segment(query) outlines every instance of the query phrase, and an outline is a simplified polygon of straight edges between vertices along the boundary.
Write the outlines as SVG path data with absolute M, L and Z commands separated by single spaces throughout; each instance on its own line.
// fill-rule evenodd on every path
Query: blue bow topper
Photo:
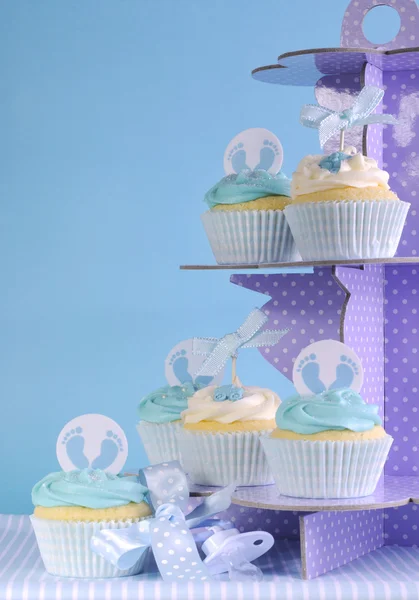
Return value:
M 104 529 L 91 538 L 91 550 L 110 562 L 119 569 L 126 570 L 134 566 L 148 549 L 152 549 L 157 565 L 163 580 L 170 582 L 181 582 L 189 580 L 203 581 L 212 578 L 209 569 L 202 561 L 196 546 L 196 541 L 202 541 L 209 535 L 207 531 L 196 535 L 190 531 L 195 528 L 207 528 L 216 525 L 224 529 L 232 528 L 231 523 L 209 518 L 225 510 L 230 506 L 232 494 L 235 488 L 235 484 L 228 486 L 205 498 L 201 504 L 186 516 L 189 494 L 186 476 L 177 460 L 144 468 L 139 475 L 140 482 L 148 488 L 148 499 L 155 511 L 155 518 L 147 518 L 125 529 Z
M 259 309 L 255 308 L 246 319 L 236 332 L 228 334 L 221 338 L 194 338 L 192 348 L 195 355 L 209 355 L 194 376 L 194 381 L 199 375 L 208 376 L 215 376 L 224 366 L 230 357 L 235 356 L 239 348 L 266 347 L 276 345 L 283 336 L 289 331 L 288 329 L 278 330 L 266 330 L 259 332 L 268 320 L 267 316 Z
M 382 100 L 384 93 L 382 89 L 372 86 L 365 86 L 357 97 L 352 107 L 341 112 L 336 112 L 321 106 L 308 104 L 303 106 L 300 116 L 300 123 L 307 127 L 318 129 L 321 148 L 332 137 L 339 132 L 357 126 L 362 126 L 374 123 L 397 124 L 397 120 L 392 115 L 372 113 Z

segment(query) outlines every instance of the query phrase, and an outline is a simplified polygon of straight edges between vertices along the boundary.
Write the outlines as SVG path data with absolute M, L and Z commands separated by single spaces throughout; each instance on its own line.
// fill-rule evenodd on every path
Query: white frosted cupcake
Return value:
M 388 185 L 389 173 L 379 168 L 375 160 L 364 156 L 352 147 L 347 147 L 344 152 L 335 152 L 329 156 L 317 155 L 306 156 L 299 164 L 292 178 L 291 191 L 292 203 L 285 208 L 285 214 L 298 248 L 303 260 L 323 260 L 365 258 L 392 258 L 396 253 L 410 204 L 401 201 Z
M 140 420 L 137 424 L 137 428 L 151 465 L 180 459 L 177 440 L 177 432 L 181 425 L 181 414 L 188 406 L 188 398 L 194 394 L 199 387 L 189 381 L 179 386 L 172 386 L 168 385 L 158 389 L 144 397 L 140 402 L 138 409 Z
M 217 263 L 222 264 L 256 264 L 293 261 L 300 259 L 284 213 L 284 208 L 290 203 L 290 180 L 281 172 L 275 175 L 263 170 L 244 170 L 237 174 L 231 174 L 224 177 L 208 191 L 204 199 L 210 209 L 201 217 Z
M 141 558 L 130 570 L 123 571 L 118 569 L 90 549 L 91 538 L 103 529 L 122 529 L 152 515 L 149 504 L 145 500 L 146 488 L 138 482 L 136 477 L 125 477 L 115 476 L 98 469 L 85 469 L 68 472 L 58 472 L 49 474 L 36 484 L 32 491 L 32 500 L 35 507 L 31 520 L 43 562 L 48 573 L 58 576 L 77 577 L 118 577 L 138 574 L 142 569 L 145 558 Z
M 196 392 L 188 401 L 188 409 L 182 413 L 183 427 L 179 430 L 178 438 L 183 466 L 195 484 L 223 486 L 235 482 L 239 485 L 265 485 L 273 482 L 260 442 L 261 437 L 270 433 L 275 426 L 275 414 L 281 399 L 272 391 L 265 388 L 242 386 L 236 378 L 236 385 L 210 386 Z
M 385 462 L 393 440 L 382 428 L 377 406 L 366 404 L 359 394 L 350 389 L 329 390 L 311 397 L 298 396 L 282 403 L 276 415 L 277 427 L 269 438 L 263 438 L 262 443 L 278 489 L 284 495 L 307 498 L 354 498 L 373 494 L 383 470 Z

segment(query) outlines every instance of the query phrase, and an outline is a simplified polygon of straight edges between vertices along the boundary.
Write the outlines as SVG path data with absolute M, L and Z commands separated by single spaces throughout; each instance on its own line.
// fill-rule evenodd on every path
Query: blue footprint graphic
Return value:
M 346 388 L 350 387 L 355 377 L 358 373 L 358 365 L 352 360 L 343 354 L 340 358 L 341 362 L 336 368 L 336 379 L 334 383 L 332 383 L 329 389 L 337 389 Z
M 182 384 L 188 382 L 192 382 L 193 379 L 188 370 L 188 359 L 186 356 L 186 350 L 182 350 L 172 355 L 169 364 L 173 366 L 173 371 L 176 377 Z M 212 376 L 200 376 L 193 382 L 202 386 L 210 385 L 208 384 L 213 380 Z
M 231 161 L 232 166 L 235 173 L 240 173 L 241 171 L 249 169 L 246 163 L 246 152 L 243 147 L 242 142 L 233 147 L 228 156 L 228 160 Z
M 192 377 L 188 371 L 188 361 L 185 350 L 181 350 L 172 355 L 169 364 L 172 365 L 174 374 L 181 383 L 192 382 Z
M 277 146 L 272 142 L 268 140 L 263 141 L 264 146 L 260 149 L 260 160 L 259 164 L 254 169 L 260 169 L 268 171 L 272 166 L 275 160 L 275 156 L 279 154 L 279 150 Z
M 73 464 L 77 469 L 81 469 L 89 467 L 89 462 L 84 453 L 84 447 L 85 441 L 83 436 L 81 435 L 83 430 L 80 426 L 68 432 L 63 439 L 62 444 L 66 445 L 66 451 L 69 458 Z
M 122 440 L 115 434 L 109 430 L 106 434 L 107 437 L 102 441 L 101 446 L 101 450 L 99 456 L 91 463 L 91 468 L 96 469 L 100 469 L 104 470 L 111 466 L 115 460 L 119 452 L 123 450 Z
M 302 378 L 304 382 L 313 394 L 318 394 L 326 391 L 326 387 L 320 379 L 319 376 L 320 372 L 320 368 L 319 364 L 316 360 L 317 358 L 315 354 L 311 354 L 300 361 L 297 368 L 297 372 L 301 372 Z

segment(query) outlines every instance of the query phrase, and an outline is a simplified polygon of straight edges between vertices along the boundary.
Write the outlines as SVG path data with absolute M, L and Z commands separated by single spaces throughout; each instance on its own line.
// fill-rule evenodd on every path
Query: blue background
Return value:
M 236 328 L 253 306 L 264 303 L 258 295 L 230 284 L 226 272 L 179 272 L 180 263 L 212 263 L 213 258 L 200 222 L 205 191 L 223 175 L 222 163 L 225 146 L 237 133 L 250 127 L 266 127 L 278 135 L 285 149 L 284 171 L 290 175 L 302 155 L 319 151 L 316 134 L 297 124 L 301 104 L 314 101 L 313 88 L 284 88 L 258 83 L 249 76 L 252 68 L 274 62 L 279 53 L 297 49 L 339 45 L 340 25 L 347 2 L 330 0 L 292 2 L 280 0 L 108 0 L 94 1 L 21 0 L 0 3 L 1 128 L 1 166 L 0 251 L 2 292 L 0 296 L 0 444 L 2 475 L 1 512 L 31 512 L 30 491 L 33 484 L 49 471 L 58 469 L 54 444 L 63 424 L 81 413 L 101 412 L 117 420 L 127 433 L 130 445 L 129 466 L 142 466 L 147 462 L 135 428 L 137 404 L 141 396 L 164 383 L 163 362 L 167 353 L 179 341 L 194 335 L 217 336 Z M 266 385 L 286 395 L 291 389 L 255 350 L 243 351 L 238 368 L 245 383 Z M 389 20 L 378 15 L 369 28 L 375 35 Z

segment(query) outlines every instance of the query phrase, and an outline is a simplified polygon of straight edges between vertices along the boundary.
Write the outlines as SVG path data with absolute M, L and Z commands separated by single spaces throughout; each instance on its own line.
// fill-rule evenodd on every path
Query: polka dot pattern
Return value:
M 387 476 L 382 478 L 373 494 L 365 497 L 342 499 L 323 499 L 297 498 L 281 495 L 275 486 L 245 487 L 239 488 L 233 493 L 232 502 L 245 506 L 274 510 L 296 510 L 308 512 L 337 510 L 342 511 L 365 510 L 384 508 L 390 508 L 407 504 L 417 497 L 419 492 L 419 478 L 413 477 L 397 477 Z
M 175 517 L 170 520 L 163 517 L 159 518 L 156 514 L 155 524 L 150 534 L 154 557 L 159 566 L 160 572 L 164 580 L 168 582 L 181 582 L 190 580 L 203 581 L 210 579 L 210 575 L 207 568 L 203 563 L 200 557 L 195 543 L 191 533 L 184 520 L 180 520 Z
M 383 124 L 372 124 L 365 128 L 364 129 L 365 135 L 363 148 L 368 156 L 374 158 L 377 162 L 379 167 L 382 168 L 383 162 Z M 373 65 L 367 64 L 365 68 L 364 77 L 364 84 L 382 88 L 383 84 L 383 73 L 380 69 Z M 374 112 L 379 114 L 383 113 L 383 102 L 381 102 Z
M 332 267 L 322 269 L 315 269 L 313 274 L 285 274 L 257 275 L 232 275 L 231 281 L 240 286 L 271 296 L 271 300 L 266 303 L 262 309 L 269 319 L 266 327 L 270 329 L 290 328 L 289 333 L 284 336 L 277 345 L 271 348 L 261 348 L 260 352 L 268 362 L 287 377 L 292 380 L 292 370 L 295 359 L 304 348 L 316 341 L 323 339 L 341 339 L 341 316 L 346 297 L 346 293 L 333 276 Z
M 419 506 L 416 504 L 409 504 L 409 505 L 384 511 L 384 539 L 386 545 L 412 546 L 419 547 Z
M 286 510 L 267 510 L 255 507 L 245 507 L 232 503 L 228 510 L 217 515 L 217 518 L 231 521 L 237 529 L 241 532 L 260 530 L 266 531 L 272 534 L 275 538 L 288 539 L 298 539 L 299 535 L 299 517 L 302 513 L 296 511 Z M 199 498 L 191 498 L 187 512 L 191 512 L 202 500 Z M 273 486 L 263 486 L 257 489 L 262 489 L 266 487 L 273 488 Z
M 384 99 L 386 112 L 394 114 L 398 120 L 398 125 L 393 127 L 385 126 L 383 135 L 384 151 L 384 167 L 390 174 L 390 185 L 399 198 L 411 203 L 398 251 L 399 256 L 418 256 L 419 250 L 418 233 L 418 203 L 419 199 L 417 181 L 419 170 L 419 152 L 417 146 L 416 137 L 419 133 L 419 122 L 417 118 L 419 111 L 419 74 L 416 80 L 416 73 L 402 72 L 392 74 L 384 73 L 384 82 L 387 87 Z
M 415 50 L 410 50 L 407 45 L 402 45 L 406 50 L 399 53 L 384 52 L 376 51 L 372 53 L 366 53 L 359 51 L 340 51 L 336 49 L 320 53 L 316 52 L 305 54 L 296 54 L 283 58 L 279 58 L 279 64 L 268 65 L 254 70 L 252 74 L 253 78 L 263 82 L 284 85 L 313 86 L 324 76 L 330 75 L 339 77 L 343 75 L 361 76 L 365 64 L 369 63 L 385 72 L 413 71 L 419 69 L 419 52 Z M 410 46 L 415 43 L 412 39 Z
M 334 512 L 325 512 L 312 514 L 302 517 L 302 571 L 304 579 L 311 579 L 352 561 L 382 546 L 384 534 L 383 521 L 383 510 L 375 511 L 357 511 L 344 513 Z
M 346 47 L 351 47 L 374 48 L 378 46 L 370 42 L 364 35 L 362 27 L 362 23 L 366 14 L 377 5 L 386 5 L 396 9 L 400 17 L 401 25 L 400 30 L 395 38 L 383 46 L 388 50 L 416 46 L 416 19 L 419 19 L 418 9 L 416 3 L 409 0 L 373 0 L 353 0 L 349 5 L 345 13 L 342 24 L 341 37 L 341 46 Z
M 393 475 L 419 475 L 419 316 L 419 268 L 403 265 L 395 267 L 386 267 L 385 294 L 385 336 L 386 352 L 385 383 L 385 425 L 387 432 L 393 436 L 395 440 L 391 449 L 386 468 L 387 473 Z
M 332 52 L 300 54 L 295 54 L 286 58 L 279 57 L 278 61 L 280 65 L 271 65 L 260 70 L 255 70 L 252 74 L 254 78 L 260 81 L 284 85 L 293 85 L 314 86 L 319 79 L 324 75 L 338 75 L 348 73 L 360 73 L 366 61 L 366 56 L 364 52 L 343 52 Z
M 340 267 L 336 267 L 336 275 L 350 294 L 350 299 L 346 307 L 344 322 L 344 342 L 354 350 L 360 358 L 364 371 L 364 381 L 362 389 L 362 395 L 367 402 L 378 405 L 380 417 L 384 418 L 384 366 L 383 305 L 383 267 L 366 265 L 363 269 Z

